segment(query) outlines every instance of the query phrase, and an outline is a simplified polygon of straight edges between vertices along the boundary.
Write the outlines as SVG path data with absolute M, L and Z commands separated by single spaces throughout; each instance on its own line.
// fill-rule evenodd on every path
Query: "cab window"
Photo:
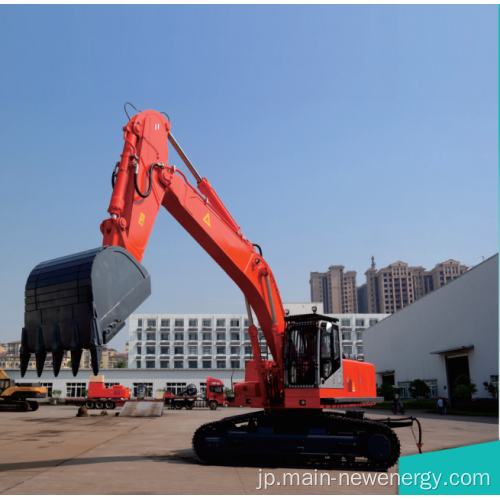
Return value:
M 209 390 L 212 392 L 218 393 L 222 393 L 222 387 L 220 386 L 209 386 Z
M 333 350 L 334 352 L 333 343 L 333 336 L 331 330 L 328 332 L 325 328 L 321 328 L 320 358 L 320 377 L 325 380 L 331 376 L 333 372 Z
M 288 384 L 294 386 L 314 386 L 316 383 L 317 359 L 317 330 L 315 326 L 308 326 L 306 327 L 299 327 L 291 331 L 288 338 L 287 358 L 288 374 Z

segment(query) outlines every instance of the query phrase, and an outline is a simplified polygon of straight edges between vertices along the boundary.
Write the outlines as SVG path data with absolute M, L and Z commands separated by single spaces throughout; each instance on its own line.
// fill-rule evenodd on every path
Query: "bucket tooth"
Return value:
M 91 361 L 92 368 L 94 375 L 98 375 L 101 362 L 102 354 L 102 349 L 101 347 L 98 347 L 90 349 Z
M 53 372 L 55 377 L 57 377 L 59 373 L 62 363 L 64 355 L 64 350 L 60 350 L 62 351 L 54 351 L 52 352 L 53 362 Z
M 70 350 L 71 356 L 71 366 L 73 375 L 76 376 L 78 373 L 83 352 L 83 350 L 81 349 Z
M 64 355 L 64 351 L 61 340 L 61 333 L 58 324 L 55 324 L 54 327 L 52 348 L 53 368 L 53 372 L 55 377 L 57 377 L 60 371 Z
M 47 352 L 44 344 L 42 328 L 39 326 L 37 329 L 37 339 L 35 351 L 36 364 L 36 368 L 38 377 L 40 377 L 43 372 L 45 361 L 47 356 Z
M 30 362 L 31 354 L 29 349 L 28 340 L 28 333 L 25 327 L 22 330 L 22 334 L 20 352 L 20 365 L 21 377 L 24 377 Z
M 47 355 L 47 351 L 43 351 L 35 353 L 36 363 L 36 367 L 38 378 L 42 375 Z
M 29 365 L 31 355 L 28 351 L 28 353 L 22 353 L 21 351 L 20 356 L 20 367 L 21 375 L 23 378 L 25 374 Z

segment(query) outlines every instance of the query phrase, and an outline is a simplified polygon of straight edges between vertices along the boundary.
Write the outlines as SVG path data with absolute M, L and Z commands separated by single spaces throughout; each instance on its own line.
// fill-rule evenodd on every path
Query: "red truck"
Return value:
M 165 404 L 170 404 L 173 409 L 179 410 L 183 408 L 190 410 L 196 407 L 208 407 L 212 410 L 216 410 L 220 406 L 227 406 L 227 404 L 224 392 L 224 386 L 222 381 L 211 377 L 207 377 L 206 388 L 206 396 L 198 396 L 196 386 L 193 384 L 188 385 L 184 391 L 177 395 L 170 393 L 165 393 Z

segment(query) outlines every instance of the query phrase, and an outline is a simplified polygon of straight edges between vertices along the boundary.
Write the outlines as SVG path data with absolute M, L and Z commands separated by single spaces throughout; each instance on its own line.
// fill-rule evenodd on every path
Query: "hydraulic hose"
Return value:
M 134 178 L 134 183 L 137 194 L 143 198 L 147 198 L 150 194 L 152 189 L 152 175 L 153 169 L 155 166 L 159 166 L 163 168 L 163 163 L 153 163 L 148 170 L 149 170 L 149 187 L 146 193 L 142 193 L 139 188 L 137 183 L 138 175 L 139 164 L 136 162 L 132 163 L 134 164 L 136 168 Z
M 252 243 L 254 247 L 256 247 L 259 251 L 260 255 L 263 256 L 262 250 L 260 246 L 261 245 L 255 244 L 257 243 Z
M 112 185 L 113 190 L 114 188 L 115 182 L 117 175 L 117 170 L 120 164 L 120 162 L 117 162 L 114 169 L 112 173 L 111 181 Z

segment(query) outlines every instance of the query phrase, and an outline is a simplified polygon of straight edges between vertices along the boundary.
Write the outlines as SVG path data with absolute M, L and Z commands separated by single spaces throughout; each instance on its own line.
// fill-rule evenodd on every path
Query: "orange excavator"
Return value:
M 54 374 L 58 375 L 64 351 L 70 350 L 73 374 L 77 374 L 83 349 L 90 349 L 93 372 L 98 374 L 102 345 L 108 343 L 124 325 L 126 319 L 151 293 L 150 275 L 141 263 L 158 212 L 162 205 L 243 291 L 249 320 L 249 332 L 254 358 L 246 364 L 246 381 L 234 387 L 237 395 L 259 411 L 208 423 L 198 428 L 193 438 L 194 451 L 202 462 L 209 464 L 248 462 L 262 464 L 269 460 L 276 464 L 309 464 L 334 468 L 359 468 L 385 470 L 395 464 L 400 454 L 400 442 L 391 427 L 411 425 L 412 421 L 382 423 L 366 419 L 359 407 L 373 405 L 383 399 L 376 396 L 374 365 L 354 360 L 342 353 L 337 319 L 315 313 L 291 316 L 284 310 L 276 281 L 260 247 L 247 239 L 206 178 L 201 177 L 172 135 L 170 119 L 164 112 L 137 111 L 123 129 L 125 143 L 121 157 L 112 174 L 112 193 L 108 211 L 110 215 L 100 226 L 103 237 L 102 247 L 39 263 L 28 276 L 25 293 L 25 317 L 20 354 L 21 373 L 24 377 L 31 354 L 35 355 L 38 374 L 42 372 L 47 351 L 52 353 Z M 195 179 L 197 188 L 190 184 L 184 173 L 168 162 L 168 143 L 173 146 Z M 262 359 L 254 313 L 258 319 L 273 360 Z

